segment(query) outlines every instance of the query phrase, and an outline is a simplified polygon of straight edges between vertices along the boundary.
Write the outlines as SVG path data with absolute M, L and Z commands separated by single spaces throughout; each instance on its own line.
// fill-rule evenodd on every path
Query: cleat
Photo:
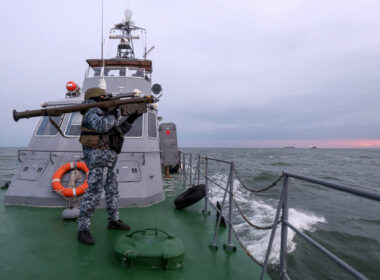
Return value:
M 95 244 L 95 240 L 91 234 L 89 230 L 84 230 L 82 231 L 78 231 L 78 235 L 77 237 L 79 241 L 87 245 L 93 245 Z
M 108 224 L 107 228 L 109 229 L 124 230 L 129 230 L 130 228 L 131 227 L 127 224 L 126 224 L 120 220 L 116 221 L 109 221 Z

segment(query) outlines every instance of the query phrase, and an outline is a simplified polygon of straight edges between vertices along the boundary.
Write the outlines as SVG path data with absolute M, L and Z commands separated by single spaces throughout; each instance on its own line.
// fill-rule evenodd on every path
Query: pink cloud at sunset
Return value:
M 380 148 L 380 139 L 354 139 L 350 140 L 346 139 L 337 139 L 333 140 L 274 140 L 262 141 L 245 141 L 242 146 L 255 147 L 287 147 L 289 146 L 303 148 L 313 147 L 314 146 L 320 148 Z

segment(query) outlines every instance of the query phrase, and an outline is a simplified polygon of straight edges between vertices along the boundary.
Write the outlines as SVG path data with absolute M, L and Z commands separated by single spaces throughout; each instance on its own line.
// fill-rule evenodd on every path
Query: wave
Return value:
M 284 162 L 274 162 L 276 163 L 272 163 L 269 165 L 274 166 L 292 166 L 294 165 Z
M 251 183 L 258 182 L 270 182 L 276 180 L 279 176 L 279 174 L 278 173 L 266 172 L 262 172 L 256 176 L 252 178 L 253 177 L 248 177 L 247 180 L 249 182 L 253 182 Z
M 278 202 L 273 199 L 268 199 L 260 197 L 255 197 L 244 189 L 242 189 L 240 182 L 234 179 L 234 194 L 239 206 L 250 222 L 259 226 L 268 226 L 273 224 L 277 209 Z M 266 253 L 271 233 L 271 230 L 257 230 L 252 228 L 243 220 L 238 212 L 234 211 L 233 226 L 237 235 L 241 240 L 250 253 L 259 263 L 263 263 L 265 258 Z M 313 213 L 293 208 L 289 208 L 289 222 L 301 231 L 307 231 L 311 232 L 315 230 L 315 225 L 319 223 L 326 223 L 326 218 L 318 216 Z M 281 231 L 280 224 L 277 228 L 269 260 L 270 264 L 275 265 L 279 264 L 279 259 L 281 240 Z M 209 187 L 211 192 L 210 199 L 215 205 L 217 201 L 222 201 L 225 192 L 220 188 L 210 183 Z M 295 233 L 289 229 L 288 232 L 288 245 L 287 250 L 289 254 L 296 249 L 296 242 L 294 241 Z M 224 182 L 224 188 L 227 184 L 228 176 L 221 174 L 217 174 L 211 179 Z M 228 204 L 228 197 L 227 195 L 225 206 Z M 228 211 L 227 206 L 222 210 Z

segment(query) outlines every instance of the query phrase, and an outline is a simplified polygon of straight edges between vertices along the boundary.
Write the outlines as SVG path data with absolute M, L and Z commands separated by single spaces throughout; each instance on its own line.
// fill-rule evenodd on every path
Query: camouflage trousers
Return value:
M 85 230 L 89 230 L 91 222 L 90 220 L 99 204 L 103 188 L 105 192 L 106 209 L 108 216 L 109 221 L 114 221 L 119 220 L 118 199 L 119 196 L 118 191 L 118 186 L 115 173 L 115 169 L 116 161 L 114 161 L 110 167 L 96 167 L 90 168 L 90 170 L 87 181 L 89 186 L 87 190 L 81 203 L 80 209 L 80 213 L 78 219 L 78 228 L 80 231 Z

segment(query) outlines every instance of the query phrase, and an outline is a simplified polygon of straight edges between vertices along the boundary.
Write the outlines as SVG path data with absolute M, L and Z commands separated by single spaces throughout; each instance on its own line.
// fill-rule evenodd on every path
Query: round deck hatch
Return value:
M 114 249 L 117 263 L 124 265 L 129 268 L 163 269 L 176 269 L 182 266 L 185 252 L 184 246 L 181 240 L 158 228 L 149 229 L 139 230 L 132 233 L 120 236 L 115 245 Z

